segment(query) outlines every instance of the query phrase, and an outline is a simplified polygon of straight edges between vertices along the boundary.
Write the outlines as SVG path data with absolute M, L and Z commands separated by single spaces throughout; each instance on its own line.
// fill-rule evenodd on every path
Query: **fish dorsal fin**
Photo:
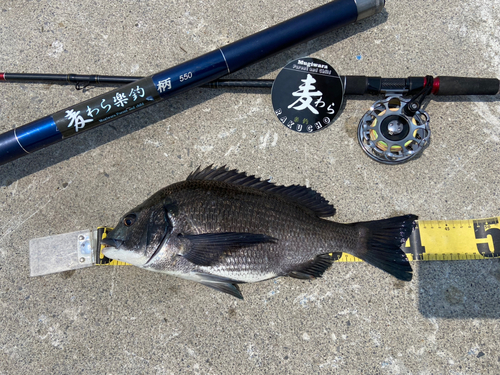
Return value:
M 236 170 L 228 170 L 225 166 L 217 167 L 209 166 L 203 169 L 198 168 L 188 176 L 187 180 L 205 180 L 225 182 L 241 186 L 250 187 L 263 191 L 272 193 L 280 196 L 310 210 L 318 217 L 329 217 L 335 215 L 335 208 L 320 194 L 310 188 L 299 185 L 284 186 L 275 184 L 268 181 L 264 181 L 254 175 L 249 176 L 244 172 L 239 172 Z

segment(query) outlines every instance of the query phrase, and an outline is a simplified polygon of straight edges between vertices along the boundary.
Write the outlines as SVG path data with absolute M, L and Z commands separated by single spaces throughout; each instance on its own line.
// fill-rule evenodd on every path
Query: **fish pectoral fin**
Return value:
M 332 265 L 335 260 L 339 259 L 342 253 L 328 253 L 326 254 L 322 254 L 317 256 L 312 260 L 301 265 L 296 269 L 288 273 L 288 276 L 295 278 L 302 279 L 311 279 L 321 277 L 324 272 Z
M 221 292 L 226 293 L 243 300 L 243 297 L 238 285 L 238 284 L 225 283 L 221 282 L 217 282 L 203 281 L 204 282 L 199 282 L 203 285 L 212 288 Z
M 229 253 L 229 252 L 263 243 L 275 243 L 277 239 L 263 234 L 228 232 L 226 233 L 209 233 L 197 235 L 179 235 L 184 239 L 188 240 L 188 244 L 186 245 L 186 249 L 183 253 L 179 254 L 194 264 L 201 266 L 209 266 L 213 264 Z

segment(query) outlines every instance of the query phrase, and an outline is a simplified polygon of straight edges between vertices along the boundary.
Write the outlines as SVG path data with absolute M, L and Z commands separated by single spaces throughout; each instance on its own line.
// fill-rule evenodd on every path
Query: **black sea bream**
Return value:
M 342 224 L 323 219 L 334 215 L 335 209 L 320 194 L 309 188 L 297 185 L 281 186 L 232 170 L 208 167 L 190 174 L 186 180 L 169 186 L 159 191 L 122 217 L 117 225 L 102 242 L 107 246 L 103 249 L 104 256 L 132 264 L 145 269 L 169 274 L 194 281 L 242 299 L 238 284 L 262 281 L 280 276 L 289 276 L 302 279 L 318 278 L 329 268 L 340 252 L 349 253 L 405 281 L 411 281 L 412 270 L 405 254 L 400 248 L 412 232 L 417 216 L 408 215 L 377 221 Z

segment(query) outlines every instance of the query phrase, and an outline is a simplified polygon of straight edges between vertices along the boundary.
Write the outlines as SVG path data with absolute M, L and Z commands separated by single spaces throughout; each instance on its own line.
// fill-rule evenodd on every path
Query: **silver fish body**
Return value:
M 322 196 L 311 189 L 301 186 L 279 186 L 233 170 L 209 167 L 202 170 L 198 169 L 184 181 L 166 187 L 126 214 L 103 242 L 107 245 L 103 252 L 107 257 L 131 263 L 145 269 L 169 274 L 191 280 L 238 297 L 243 298 L 237 284 L 261 281 L 280 276 L 289 276 L 305 279 L 319 277 L 344 252 L 354 255 L 406 281 L 411 280 L 412 271 L 405 254 L 400 248 L 414 228 L 416 217 L 411 215 L 364 223 L 342 224 L 322 218 L 334 215 L 335 209 Z

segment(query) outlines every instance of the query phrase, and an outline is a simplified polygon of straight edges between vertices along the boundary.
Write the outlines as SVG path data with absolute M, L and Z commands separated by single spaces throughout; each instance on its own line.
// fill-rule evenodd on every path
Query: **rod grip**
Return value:
M 462 77 L 442 76 L 436 78 L 439 79 L 439 87 L 436 92 L 432 91 L 436 95 L 494 95 L 498 94 L 500 88 L 498 79 L 492 78 L 476 78 Z
M 390 93 L 392 92 L 404 94 L 411 93 L 421 89 L 424 85 L 424 78 L 419 77 L 397 78 L 387 78 L 360 76 L 345 76 L 345 95 L 361 95 L 368 94 L 377 95 L 381 93 Z

